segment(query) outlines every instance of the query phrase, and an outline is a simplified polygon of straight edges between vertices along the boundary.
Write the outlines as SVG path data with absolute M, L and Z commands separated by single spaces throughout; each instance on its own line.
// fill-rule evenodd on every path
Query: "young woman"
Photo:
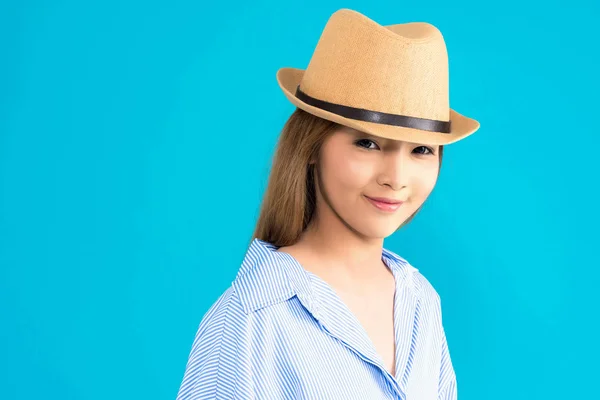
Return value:
M 443 146 L 457 141 L 478 130 L 479 123 L 448 108 L 448 63 L 445 44 L 439 30 L 426 22 L 382 26 L 354 10 L 342 9 L 331 15 L 307 69 L 281 68 L 276 75 L 283 93 L 297 108 L 285 124 L 278 143 L 256 230 L 235 280 L 204 315 L 195 338 L 177 399 L 381 399 L 436 400 L 457 398 L 457 385 L 442 321 L 440 297 L 425 277 L 405 259 L 383 247 L 384 239 L 409 222 L 420 209 L 436 184 L 442 162 Z

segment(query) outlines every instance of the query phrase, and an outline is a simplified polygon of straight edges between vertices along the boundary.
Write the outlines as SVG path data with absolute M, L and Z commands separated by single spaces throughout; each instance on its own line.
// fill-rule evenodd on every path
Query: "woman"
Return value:
M 277 74 L 278 83 L 288 99 L 297 107 L 281 132 L 256 230 L 235 280 L 204 315 L 195 338 L 177 399 L 391 399 L 424 400 L 457 399 L 457 384 L 442 323 L 440 297 L 427 279 L 403 258 L 382 246 L 384 239 L 412 219 L 432 191 L 439 175 L 444 145 L 458 141 L 476 131 L 480 123 L 448 108 L 448 63 L 445 45 L 439 30 L 426 22 L 382 26 L 354 10 L 342 9 L 330 16 L 307 69 L 281 68 Z

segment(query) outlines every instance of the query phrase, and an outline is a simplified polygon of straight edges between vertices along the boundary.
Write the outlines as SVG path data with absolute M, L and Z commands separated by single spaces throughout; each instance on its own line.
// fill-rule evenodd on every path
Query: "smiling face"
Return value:
M 439 145 L 425 145 L 376 137 L 349 127 L 341 126 L 329 135 L 322 145 L 318 162 L 316 182 L 318 218 L 329 219 L 333 213 L 352 229 L 364 236 L 374 238 L 384 238 L 390 235 L 423 204 L 435 186 L 439 171 Z M 383 211 L 368 200 L 368 197 L 381 197 L 404 202 L 394 211 Z

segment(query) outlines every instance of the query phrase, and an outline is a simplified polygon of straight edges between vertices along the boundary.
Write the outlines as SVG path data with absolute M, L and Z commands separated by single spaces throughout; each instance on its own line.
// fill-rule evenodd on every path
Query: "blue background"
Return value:
M 278 88 L 274 74 L 282 66 L 305 68 L 328 17 L 339 8 L 352 8 L 383 24 L 427 20 L 442 29 L 450 56 L 451 107 L 482 122 L 478 133 L 446 148 L 439 183 L 420 214 L 405 228 L 386 240 L 385 246 L 406 258 L 430 280 L 442 297 L 444 323 L 457 376 L 460 399 L 553 399 L 594 397 L 599 366 L 598 235 L 598 152 L 600 141 L 598 118 L 598 1 L 410 1 L 319 1 L 304 2 L 92 1 L 1 2 L 0 15 L 0 398 L 5 399 L 171 399 L 175 398 L 195 333 L 203 314 L 233 280 L 253 232 L 274 146 L 283 123 L 294 109 Z

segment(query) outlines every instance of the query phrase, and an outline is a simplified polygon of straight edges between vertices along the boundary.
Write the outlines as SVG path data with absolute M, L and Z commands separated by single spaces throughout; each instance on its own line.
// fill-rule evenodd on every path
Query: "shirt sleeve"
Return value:
M 247 357 L 242 350 L 246 339 L 245 335 L 248 315 L 244 311 L 231 286 L 219 298 L 206 313 L 201 321 L 193 342 L 176 400 L 241 399 L 247 398 L 251 392 L 251 374 Z
M 441 357 L 440 378 L 439 385 L 438 400 L 457 400 L 457 384 L 455 372 L 452 364 L 445 332 L 442 326 L 442 340 Z

